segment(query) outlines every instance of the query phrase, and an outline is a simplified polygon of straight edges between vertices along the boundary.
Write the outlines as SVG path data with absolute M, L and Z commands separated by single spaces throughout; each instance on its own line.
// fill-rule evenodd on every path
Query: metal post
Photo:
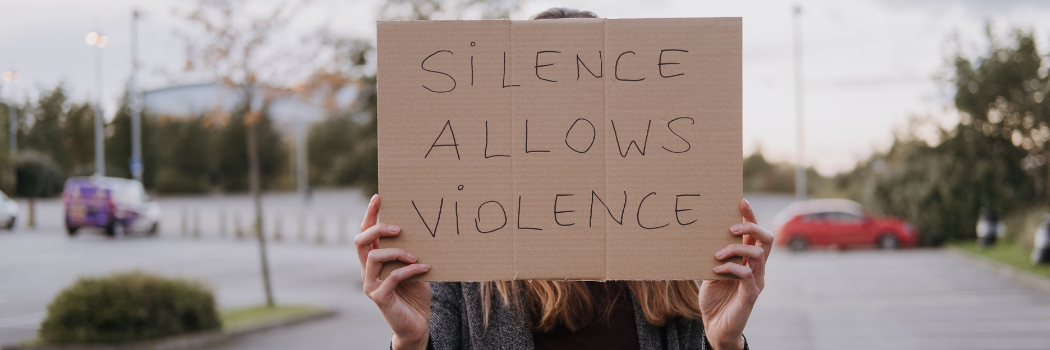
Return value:
M 282 240 L 282 235 L 281 231 L 282 225 L 281 217 L 280 213 L 276 213 L 274 227 L 274 240 L 278 242 Z
M 797 144 L 796 155 L 796 200 L 800 201 L 806 199 L 807 195 L 807 180 L 805 164 L 804 127 L 803 84 L 802 46 L 801 33 L 801 18 L 802 10 L 800 6 L 794 6 L 794 49 L 795 91 Z
M 9 150 L 11 155 L 14 155 L 17 151 L 17 120 L 18 114 L 17 108 L 12 109 L 10 104 L 8 117 L 9 121 Z M 16 96 L 17 99 L 17 93 Z
M 141 140 L 141 121 L 142 97 L 139 89 L 137 80 L 139 67 L 138 52 L 138 37 L 137 24 L 139 17 L 139 12 L 135 9 L 132 14 L 132 21 L 131 32 L 132 38 L 131 43 L 132 65 L 132 70 L 129 89 L 129 105 L 131 112 L 132 134 L 132 157 L 130 161 L 130 170 L 135 180 L 143 182 L 143 170 Z
M 104 150 L 104 133 L 103 128 L 104 126 L 102 102 L 103 98 L 103 82 L 101 46 L 95 45 L 96 83 L 97 83 L 96 98 L 95 118 L 94 122 L 95 126 L 95 141 L 96 175 L 101 176 L 105 176 Z
M 325 229 L 324 226 L 324 219 L 322 214 L 318 214 L 317 221 L 317 230 L 316 243 L 321 244 L 324 242 Z
M 296 135 L 296 144 L 297 182 L 298 191 L 302 199 L 304 204 L 309 204 L 307 164 L 307 153 L 306 128 L 304 122 L 299 122 L 297 126 Z
M 219 218 L 219 236 L 225 238 L 227 233 L 227 226 L 226 222 L 227 218 L 225 206 L 220 209 Z

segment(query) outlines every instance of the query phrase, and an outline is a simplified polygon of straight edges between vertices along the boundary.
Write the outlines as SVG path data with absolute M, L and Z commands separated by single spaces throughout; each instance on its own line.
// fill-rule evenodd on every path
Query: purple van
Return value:
M 108 236 L 117 236 L 134 231 L 145 232 L 151 235 L 156 233 L 160 215 L 160 209 L 157 203 L 149 199 L 141 183 L 134 180 L 119 178 L 93 176 L 69 178 L 66 182 L 62 196 L 65 209 L 65 222 L 68 234 L 73 237 L 80 227 L 94 227 L 103 228 Z

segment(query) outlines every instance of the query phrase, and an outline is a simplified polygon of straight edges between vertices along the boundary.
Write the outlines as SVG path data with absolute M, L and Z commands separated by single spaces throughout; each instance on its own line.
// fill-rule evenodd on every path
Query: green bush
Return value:
M 46 343 L 115 344 L 155 339 L 186 333 L 221 329 L 221 324 L 216 311 L 214 296 L 208 289 L 196 282 L 164 278 L 140 272 L 127 272 L 100 278 L 82 278 L 58 295 L 48 307 L 48 314 L 39 331 L 39 338 Z

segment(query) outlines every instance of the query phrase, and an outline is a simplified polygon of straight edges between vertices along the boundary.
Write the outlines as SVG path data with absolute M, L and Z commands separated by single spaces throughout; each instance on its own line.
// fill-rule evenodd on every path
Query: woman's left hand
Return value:
M 732 244 L 715 253 L 715 258 L 722 261 L 735 256 L 743 257 L 742 264 L 726 262 L 714 268 L 714 272 L 722 274 L 726 273 L 738 276 L 739 280 L 703 280 L 700 291 L 700 303 L 707 339 L 716 350 L 743 349 L 744 341 L 742 334 L 755 303 L 764 287 L 765 264 L 772 247 L 774 237 L 770 232 L 757 225 L 752 209 L 746 200 L 741 200 L 738 206 L 744 222 L 733 226 L 729 230 L 735 235 L 742 236 L 744 244 Z

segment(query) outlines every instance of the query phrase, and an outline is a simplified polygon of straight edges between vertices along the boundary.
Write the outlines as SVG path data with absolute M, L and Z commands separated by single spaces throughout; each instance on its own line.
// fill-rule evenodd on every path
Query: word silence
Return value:
M 530 279 L 626 280 L 731 278 L 710 271 L 718 262 L 713 256 L 718 249 L 738 241 L 727 229 L 741 220 L 736 206 L 742 195 L 741 104 L 741 19 L 735 18 L 609 20 L 585 19 L 522 21 L 403 21 L 378 23 L 378 119 L 380 220 L 401 226 L 401 235 L 381 242 L 382 247 L 402 247 L 433 267 L 418 279 L 434 281 L 476 281 Z M 386 264 L 384 274 L 399 265 Z

